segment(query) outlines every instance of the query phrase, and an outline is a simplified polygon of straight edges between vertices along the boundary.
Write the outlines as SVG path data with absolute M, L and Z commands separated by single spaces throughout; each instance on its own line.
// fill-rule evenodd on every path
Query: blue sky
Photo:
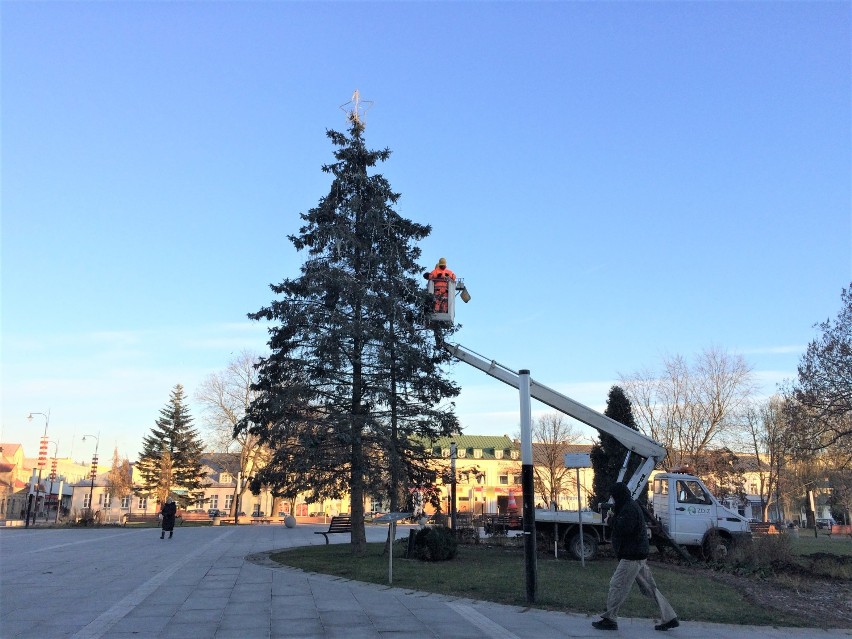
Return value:
M 133 459 L 177 382 L 192 396 L 199 382 L 243 349 L 265 352 L 265 329 L 245 317 L 273 300 L 268 285 L 297 275 L 302 257 L 285 238 L 328 190 L 329 176 L 319 170 L 332 156 L 325 129 L 345 130 L 343 105 L 356 89 L 374 105 L 367 115 L 367 145 L 394 151 L 380 170 L 401 195 L 398 212 L 434 228 L 422 245 L 424 270 L 444 255 L 474 297 L 459 309 L 459 342 L 599 410 L 618 375 L 657 365 L 664 354 L 691 356 L 711 345 L 744 355 L 766 394 L 792 376 L 817 322 L 837 315 L 841 289 L 852 281 L 850 2 L 610 3 L 204 3 L 2 2 L 2 436 L 35 455 L 44 420 L 26 421 L 29 411 L 51 412 L 49 433 L 62 456 L 89 457 L 92 446 L 81 435 L 100 433 L 102 453 L 118 449 Z M 469 434 L 514 434 L 518 428 L 518 393 L 459 363 L 451 372 L 463 388 L 457 413 Z

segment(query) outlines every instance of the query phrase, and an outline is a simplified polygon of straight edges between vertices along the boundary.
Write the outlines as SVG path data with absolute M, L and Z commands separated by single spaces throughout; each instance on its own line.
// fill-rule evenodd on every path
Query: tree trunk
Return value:
M 353 556 L 363 556 L 366 552 L 366 537 L 364 523 L 364 488 L 361 434 L 359 432 L 353 440 L 352 446 L 351 497 L 350 513 L 352 530 L 351 535 L 351 541 Z

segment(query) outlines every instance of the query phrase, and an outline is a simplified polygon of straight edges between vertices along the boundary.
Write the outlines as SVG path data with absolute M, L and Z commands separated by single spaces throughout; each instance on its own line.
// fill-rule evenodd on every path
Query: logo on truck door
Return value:
M 711 508 L 707 507 L 690 506 L 687 508 L 687 512 L 692 515 L 698 515 L 711 514 Z

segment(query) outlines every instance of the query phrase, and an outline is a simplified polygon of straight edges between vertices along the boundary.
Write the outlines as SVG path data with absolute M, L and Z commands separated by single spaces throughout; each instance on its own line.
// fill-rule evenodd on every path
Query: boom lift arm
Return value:
M 622 480 L 631 452 L 638 455 L 645 460 L 626 482 L 633 498 L 639 494 L 646 484 L 651 471 L 666 456 L 666 449 L 660 444 L 648 437 L 531 379 L 530 384 L 530 395 L 539 401 L 601 432 L 609 434 L 627 448 L 628 452 L 620 472 L 619 480 Z M 515 388 L 519 388 L 519 376 L 517 372 L 494 361 L 490 361 L 459 344 L 444 343 L 444 348 L 454 357 Z

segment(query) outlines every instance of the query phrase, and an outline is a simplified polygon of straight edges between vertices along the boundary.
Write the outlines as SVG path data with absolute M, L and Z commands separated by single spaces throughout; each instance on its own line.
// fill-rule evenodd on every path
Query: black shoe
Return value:
M 592 622 L 593 627 L 599 630 L 618 630 L 618 624 L 612 620 L 605 618 L 603 618 L 598 621 Z
M 170 532 L 169 537 L 169 539 L 171 539 L 173 534 L 174 533 Z
M 655 630 L 660 631 L 666 631 L 675 628 L 679 626 L 679 622 L 677 618 L 674 618 L 667 622 L 655 625 Z

